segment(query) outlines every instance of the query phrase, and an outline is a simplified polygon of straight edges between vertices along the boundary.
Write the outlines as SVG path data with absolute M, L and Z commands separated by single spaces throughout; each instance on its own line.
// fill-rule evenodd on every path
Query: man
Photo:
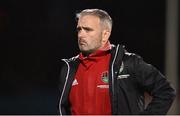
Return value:
M 112 20 L 108 13 L 100 9 L 86 9 L 77 14 L 77 23 L 78 43 L 80 51 L 81 51 L 79 55 L 70 59 L 63 59 L 64 63 L 61 70 L 60 77 L 60 99 L 59 106 L 60 114 L 74 114 L 72 115 L 81 114 L 166 114 L 172 103 L 175 97 L 175 91 L 170 85 L 168 81 L 164 77 L 156 68 L 149 64 L 143 61 L 141 57 L 137 55 L 132 53 L 128 53 L 122 45 L 117 45 L 117 46 L 110 44 L 109 39 L 111 33 L 112 27 Z M 152 96 L 152 100 L 145 109 L 145 105 L 144 94 L 146 91 Z

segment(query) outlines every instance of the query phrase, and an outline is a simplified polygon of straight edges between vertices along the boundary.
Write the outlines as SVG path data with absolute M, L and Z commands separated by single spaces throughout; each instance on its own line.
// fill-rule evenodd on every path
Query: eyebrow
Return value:
M 78 26 L 77 29 L 78 31 L 83 29 L 88 31 L 92 31 L 93 29 L 89 27 L 82 27 Z

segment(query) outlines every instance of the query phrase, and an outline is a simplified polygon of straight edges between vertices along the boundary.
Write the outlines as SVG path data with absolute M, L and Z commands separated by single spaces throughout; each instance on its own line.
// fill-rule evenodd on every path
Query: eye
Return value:
M 94 29 L 87 27 L 78 27 L 77 26 L 76 31 L 79 32 L 83 30 L 86 32 L 94 31 L 92 30 Z
M 88 27 L 85 27 L 83 28 L 86 32 L 93 31 L 93 29 Z
M 79 27 L 77 27 L 76 30 L 78 32 L 83 29 Z

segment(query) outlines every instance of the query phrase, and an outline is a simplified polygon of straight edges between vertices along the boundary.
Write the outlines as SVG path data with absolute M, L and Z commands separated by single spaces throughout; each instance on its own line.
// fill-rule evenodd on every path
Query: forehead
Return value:
M 88 25 L 99 25 L 100 24 L 100 20 L 99 17 L 92 15 L 83 15 L 85 16 L 80 16 L 78 22 L 79 27 L 81 25 L 85 25 L 83 26 Z

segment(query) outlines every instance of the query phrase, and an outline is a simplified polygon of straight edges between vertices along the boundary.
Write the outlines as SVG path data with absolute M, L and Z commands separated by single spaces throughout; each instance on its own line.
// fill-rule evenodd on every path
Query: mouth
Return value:
M 86 42 L 84 41 L 79 41 L 79 45 L 81 46 L 86 45 Z
M 80 46 L 84 46 L 86 44 L 84 43 L 79 43 Z

